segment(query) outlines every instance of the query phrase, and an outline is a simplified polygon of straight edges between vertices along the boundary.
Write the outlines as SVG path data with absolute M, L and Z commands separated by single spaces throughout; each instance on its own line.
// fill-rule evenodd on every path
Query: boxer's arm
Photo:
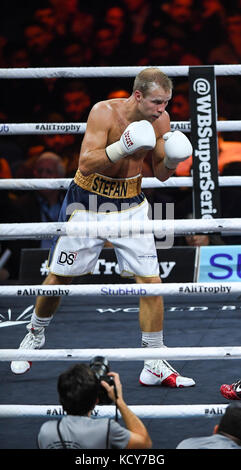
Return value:
M 108 145 L 107 144 L 109 132 L 114 119 L 112 111 L 108 104 L 101 102 L 94 106 L 91 111 L 87 122 L 87 126 L 84 139 L 82 144 L 79 163 L 79 169 L 83 175 L 87 175 L 114 164 L 120 160 L 140 150 L 145 150 L 154 149 L 156 142 L 156 137 L 153 127 L 148 121 L 144 120 L 130 123 L 122 134 L 119 140 Z
M 113 118 L 111 109 L 107 105 L 103 105 L 103 103 L 95 104 L 89 114 L 84 138 L 81 147 L 79 161 L 79 169 L 82 174 L 86 176 L 97 171 L 97 172 L 113 165 L 107 156 L 105 149 L 108 141 L 108 134 L 110 130 L 110 125 Z
M 180 163 L 189 158 L 192 153 L 192 147 L 191 143 L 187 137 L 182 132 L 178 131 L 171 132 L 169 126 L 169 129 L 164 131 L 157 141 L 156 147 L 155 147 L 153 155 L 153 170 L 156 177 L 162 181 L 164 181 L 172 175 L 175 171 L 179 163 Z
M 169 115 L 166 111 L 162 116 L 161 125 L 157 127 L 156 132 L 159 136 L 157 139 L 156 145 L 152 153 L 152 163 L 154 176 L 161 181 L 165 181 L 171 176 L 172 176 L 176 169 L 169 169 L 165 166 L 164 161 L 165 154 L 164 145 L 164 140 L 162 135 L 170 131 L 170 119 Z
M 160 180 L 160 181 L 164 181 L 168 179 L 171 175 L 172 176 L 175 171 L 175 169 L 169 169 L 165 166 L 164 161 L 165 154 L 164 149 L 164 142 L 163 138 L 159 138 L 158 140 L 157 138 L 157 143 L 155 148 L 152 154 L 152 163 L 154 176 Z

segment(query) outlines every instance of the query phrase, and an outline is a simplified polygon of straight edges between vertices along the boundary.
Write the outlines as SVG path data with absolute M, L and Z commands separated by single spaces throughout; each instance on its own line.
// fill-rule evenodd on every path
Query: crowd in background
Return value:
M 45 67 L 141 66 L 241 64 L 241 0 L 106 0 L 102 1 L 60 0 L 2 0 L 1 5 L 0 68 Z M 61 78 L 1 80 L 0 107 L 0 178 L 69 178 L 75 176 L 83 134 L 1 135 L 1 125 L 7 123 L 49 123 L 86 122 L 88 114 L 93 104 L 100 100 L 123 97 L 128 98 L 132 91 L 133 78 L 102 78 L 73 79 Z M 23 222 L 57 221 L 64 194 L 61 190 L 40 190 L 36 191 L 1 191 L 0 206 L 0 223 Z M 212 436 L 193 438 L 182 441 L 177 448 L 240 448 L 241 442 L 240 417 L 240 405 L 235 403 L 225 414 L 215 428 Z M 217 77 L 217 104 L 218 120 L 239 120 L 241 95 L 240 76 Z M 48 248 L 49 240 L 36 240 L 1 242 L 0 251 L 0 283 L 18 279 L 21 248 Z M 239 132 L 218 133 L 219 175 L 241 175 L 241 140 Z M 192 217 L 192 198 L 191 189 L 180 189 L 145 190 L 150 202 L 175 202 L 175 218 Z M 188 82 L 186 77 L 174 78 L 173 97 L 167 108 L 172 121 L 188 121 L 190 117 Z M 239 202 L 241 193 L 239 186 L 220 190 L 222 217 L 241 217 Z M 193 246 L 216 244 L 241 243 L 241 237 L 225 238 L 198 234 L 178 241 L 182 244 Z M 192 162 L 191 158 L 178 166 L 175 176 L 187 176 L 191 174 Z M 147 157 L 143 167 L 143 176 L 153 176 L 151 162 Z M 7 264 L 1 267 L 1 255 L 9 252 L 11 256 Z
M 103 2 L 74 0 L 40 0 L 20 2 L 13 0 L 7 0 L 1 5 L 0 68 L 39 67 L 124 66 L 143 66 L 237 64 L 241 63 L 241 0 L 154 0 L 107 0 Z M 0 123 L 16 123 L 86 122 L 89 111 L 95 102 L 114 97 L 127 97 L 131 94 L 133 78 L 72 78 L 21 79 L 1 80 L 0 109 Z M 42 177 L 72 177 L 76 171 L 83 134 L 45 134 L 39 135 L 18 135 L 0 136 L 0 178 L 26 178 L 39 176 L 39 159 L 41 155 Z M 36 221 L 36 212 L 32 202 L 44 203 L 45 209 L 41 208 L 40 220 L 54 220 L 63 194 L 48 200 L 47 193 L 25 194 L 16 191 L 1 195 L 1 222 Z M 241 86 L 239 76 L 217 77 L 217 103 L 218 119 L 232 120 L 240 119 Z M 219 136 L 219 175 L 241 175 L 241 141 L 239 132 L 226 132 Z M 173 97 L 167 108 L 172 121 L 189 121 L 189 103 L 187 77 L 174 78 Z M 176 217 L 187 217 L 190 211 L 190 192 L 181 189 L 169 191 L 165 190 L 148 191 L 151 201 L 177 202 Z M 236 203 L 240 195 L 240 188 L 229 188 L 228 206 L 226 191 L 221 194 L 223 217 L 240 217 L 240 210 Z M 190 159 L 188 164 L 178 167 L 177 176 L 189 176 L 192 164 Z M 151 164 L 147 160 L 143 168 L 143 176 L 152 176 Z M 31 220 L 31 214 L 35 214 L 35 218 Z

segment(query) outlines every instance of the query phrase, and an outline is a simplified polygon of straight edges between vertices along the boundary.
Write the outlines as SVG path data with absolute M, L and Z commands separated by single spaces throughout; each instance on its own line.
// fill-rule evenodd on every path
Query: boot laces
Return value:
M 27 328 L 29 331 L 25 337 L 20 345 L 20 348 L 27 349 L 37 349 L 41 344 L 43 337 L 44 332 L 44 328 L 33 328 L 32 325 L 28 325 Z

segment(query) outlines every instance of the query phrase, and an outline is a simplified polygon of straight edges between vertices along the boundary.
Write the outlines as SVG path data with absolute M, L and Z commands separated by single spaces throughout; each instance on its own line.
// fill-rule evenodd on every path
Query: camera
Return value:
M 89 365 L 95 374 L 99 382 L 99 390 L 98 394 L 99 404 L 102 405 L 110 404 L 113 402 L 112 401 L 109 397 L 106 390 L 101 386 L 100 382 L 103 380 L 109 384 L 110 386 L 114 386 L 115 389 L 115 385 L 114 380 L 111 376 L 106 375 L 110 370 L 109 366 L 108 361 L 105 357 L 99 356 L 95 356 L 91 361 Z

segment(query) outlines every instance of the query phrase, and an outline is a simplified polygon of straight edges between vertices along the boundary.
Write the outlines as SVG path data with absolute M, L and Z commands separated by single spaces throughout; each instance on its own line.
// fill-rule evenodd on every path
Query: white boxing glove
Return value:
M 106 153 L 109 159 L 114 163 L 123 158 L 129 155 L 134 153 L 139 150 L 150 150 L 154 148 L 156 144 L 156 138 L 155 133 L 153 127 L 147 120 L 142 120 L 131 123 L 125 130 L 121 136 L 120 140 L 106 147 Z
M 185 160 L 192 155 L 193 149 L 191 143 L 187 137 L 180 131 L 175 131 L 173 132 L 168 132 L 163 135 L 164 143 L 164 150 L 165 152 L 164 163 L 167 168 L 172 170 L 176 168 L 179 163 Z

